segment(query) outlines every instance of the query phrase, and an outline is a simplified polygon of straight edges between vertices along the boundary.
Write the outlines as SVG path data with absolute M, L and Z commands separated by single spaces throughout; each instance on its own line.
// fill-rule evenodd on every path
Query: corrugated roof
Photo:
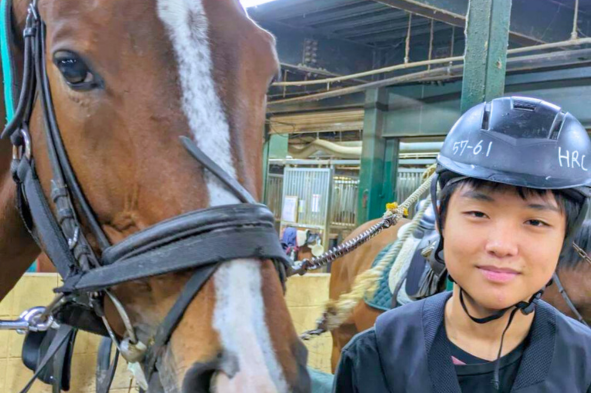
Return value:
M 370 0 L 279 0 L 249 9 L 249 14 L 256 20 L 261 22 L 268 21 L 278 22 L 296 28 L 312 29 L 316 33 L 331 38 L 336 38 L 374 47 L 380 47 L 395 46 L 406 37 L 409 17 L 407 12 Z M 430 31 L 430 19 L 414 15 L 412 19 L 412 36 L 428 35 Z M 452 28 L 451 26 L 438 22 L 434 28 L 435 32 Z

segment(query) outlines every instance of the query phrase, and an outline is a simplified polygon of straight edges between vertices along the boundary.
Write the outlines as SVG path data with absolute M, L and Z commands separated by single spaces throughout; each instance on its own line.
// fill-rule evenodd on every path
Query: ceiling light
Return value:
M 263 4 L 268 3 L 276 0 L 241 0 L 242 5 L 246 8 L 254 7 Z

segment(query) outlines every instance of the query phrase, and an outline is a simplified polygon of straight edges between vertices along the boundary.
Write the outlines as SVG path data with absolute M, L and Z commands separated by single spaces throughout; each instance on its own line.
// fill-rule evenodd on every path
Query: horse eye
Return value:
M 82 59 L 72 52 L 57 52 L 54 57 L 54 61 L 66 81 L 71 87 L 79 89 L 91 89 L 97 86 L 97 79 Z

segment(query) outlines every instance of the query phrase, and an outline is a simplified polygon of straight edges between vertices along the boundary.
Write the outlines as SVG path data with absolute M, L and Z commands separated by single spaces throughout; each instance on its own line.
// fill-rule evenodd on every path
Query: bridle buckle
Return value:
M 40 20 L 40 16 L 39 16 L 37 4 L 38 0 L 34 0 L 29 4 L 28 11 L 28 15 L 29 15 L 33 18 L 34 22 L 38 22 Z

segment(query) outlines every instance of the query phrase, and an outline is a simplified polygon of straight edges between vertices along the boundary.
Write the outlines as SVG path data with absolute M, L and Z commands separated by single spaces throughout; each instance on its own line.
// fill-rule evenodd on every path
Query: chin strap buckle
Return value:
M 541 298 L 543 294 L 544 290 L 542 289 L 537 292 L 530 298 L 529 302 L 519 302 L 516 306 L 516 308 L 520 309 L 521 311 L 524 315 L 528 315 L 532 313 L 535 309 L 537 303 Z

